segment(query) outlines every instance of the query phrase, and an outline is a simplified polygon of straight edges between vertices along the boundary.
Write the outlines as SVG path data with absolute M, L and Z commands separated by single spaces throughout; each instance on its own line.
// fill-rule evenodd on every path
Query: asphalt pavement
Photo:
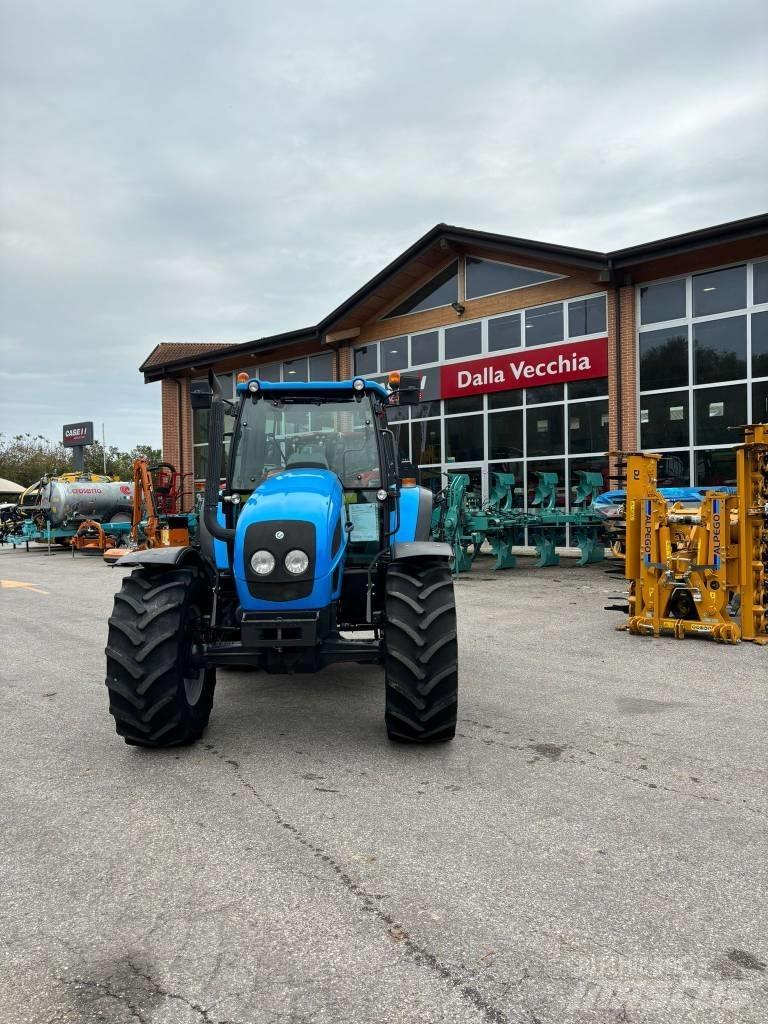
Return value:
M 389 744 L 383 726 L 383 682 L 380 669 L 345 665 L 311 677 L 220 671 L 211 724 L 201 744 L 153 753 L 126 746 L 115 734 L 104 685 L 106 622 L 124 570 L 108 569 L 98 557 L 0 549 L 0 820 L 0 1021 L 9 1024 L 415 1024 L 426 1022 L 554 1023 L 763 1022 L 768 1018 L 767 648 L 632 637 L 614 630 L 622 617 L 602 610 L 623 588 L 598 565 L 489 573 L 486 563 L 458 580 L 461 686 L 459 734 L 452 744 L 420 749 Z

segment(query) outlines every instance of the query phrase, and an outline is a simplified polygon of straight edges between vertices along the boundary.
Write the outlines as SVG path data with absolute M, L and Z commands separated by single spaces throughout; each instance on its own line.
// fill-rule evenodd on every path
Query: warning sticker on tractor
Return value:
M 377 506 L 373 504 L 366 504 L 359 503 L 347 505 L 347 510 L 353 527 L 349 539 L 354 542 L 362 542 L 378 540 Z

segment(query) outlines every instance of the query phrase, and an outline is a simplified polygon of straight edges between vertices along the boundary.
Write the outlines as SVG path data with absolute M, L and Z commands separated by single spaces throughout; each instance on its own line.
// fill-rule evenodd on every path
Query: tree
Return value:
M 46 474 L 51 476 L 72 471 L 72 451 L 39 435 L 28 434 L 9 436 L 0 434 L 0 476 L 27 487 Z M 161 461 L 161 451 L 149 445 L 138 445 L 129 452 L 123 452 L 111 445 L 105 448 L 97 441 L 85 449 L 84 466 L 87 473 L 103 474 L 106 454 L 106 474 L 130 481 L 132 474 L 132 465 L 134 458 L 144 455 L 152 466 Z
M 46 472 L 51 475 L 71 469 L 71 453 L 60 444 L 52 442 L 41 435 L 32 435 L 27 433 L 8 437 L 0 433 L 0 476 L 27 487 L 41 478 Z

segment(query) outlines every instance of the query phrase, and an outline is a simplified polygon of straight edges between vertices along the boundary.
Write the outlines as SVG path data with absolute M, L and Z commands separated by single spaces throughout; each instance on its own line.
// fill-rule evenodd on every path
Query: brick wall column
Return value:
M 163 460 L 172 464 L 176 467 L 180 467 L 180 441 L 177 381 L 170 379 L 162 379 L 161 384 L 162 422 L 162 452 Z
M 184 378 L 179 379 L 163 379 L 161 385 L 162 417 L 162 446 L 163 460 L 172 464 L 181 474 L 193 473 L 193 451 L 192 412 L 189 394 L 189 381 Z M 184 490 L 192 492 L 192 475 L 184 481 Z M 191 494 L 185 496 L 185 506 L 191 506 Z M 181 400 L 178 394 L 181 387 Z
M 637 402 L 638 386 L 636 348 L 635 303 L 635 287 L 631 285 L 621 287 L 621 305 L 619 331 L 619 341 L 621 357 L 621 392 L 623 433 L 621 443 L 623 450 L 637 450 L 640 442 L 638 424 Z
M 618 329 L 616 318 L 616 291 L 608 291 L 607 296 L 608 363 L 609 424 L 609 438 L 608 445 L 609 451 L 618 451 L 621 446 L 618 434 L 618 400 L 617 367 Z
M 338 380 L 347 380 L 353 377 L 353 346 L 347 343 L 342 343 L 339 348 L 339 367 L 338 371 L 339 375 Z

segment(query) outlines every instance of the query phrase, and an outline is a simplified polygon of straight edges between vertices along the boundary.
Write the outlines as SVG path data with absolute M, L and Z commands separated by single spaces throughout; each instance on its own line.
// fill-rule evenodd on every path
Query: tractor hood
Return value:
M 347 533 L 343 528 L 344 494 L 338 477 L 331 470 L 316 468 L 289 468 L 266 479 L 252 494 L 241 510 L 237 523 L 234 550 L 234 576 L 240 604 L 243 610 L 325 609 L 339 594 L 342 573 L 338 570 L 346 551 Z M 285 566 L 285 555 L 296 549 L 305 552 L 310 560 L 306 571 L 298 575 L 291 574 Z M 275 558 L 274 568 L 266 575 L 257 574 L 250 563 L 255 551 L 268 551 Z

